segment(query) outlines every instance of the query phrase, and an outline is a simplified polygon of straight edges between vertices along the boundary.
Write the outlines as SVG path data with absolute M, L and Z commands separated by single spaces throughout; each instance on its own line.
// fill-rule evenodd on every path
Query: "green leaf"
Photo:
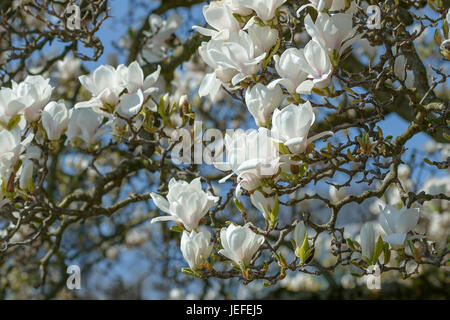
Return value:
M 434 35 L 434 39 L 436 44 L 439 46 L 441 45 L 442 41 L 440 33 L 440 30 L 438 29 L 436 29 Z
M 263 69 L 266 69 L 267 65 L 268 65 L 272 58 L 279 49 L 282 41 L 278 40 L 275 46 L 269 55 L 264 61 L 263 65 Z
M 18 114 L 16 114 L 16 115 L 12 117 L 9 121 L 7 126 L 9 131 L 10 130 L 11 130 L 15 128 L 19 123 L 21 119 L 21 116 Z
M 310 249 L 309 244 L 307 232 L 305 232 L 305 234 L 302 246 L 299 248 L 297 248 L 296 253 L 297 257 L 299 257 L 300 261 L 301 264 L 303 265 L 307 261 L 312 250 Z
M 277 217 L 278 217 L 279 207 L 279 201 L 278 196 L 279 195 L 275 194 L 274 201 L 274 206 L 271 212 L 270 217 L 270 222 L 272 227 L 275 225 Z
M 384 243 L 382 238 L 383 237 L 379 236 L 374 253 L 373 257 L 372 258 L 372 264 L 376 264 L 378 260 L 379 257 L 383 251 L 384 247 Z
M 174 226 L 173 225 L 170 229 L 171 231 L 178 232 L 183 232 L 184 230 L 184 228 L 178 225 Z
M 242 203 L 239 199 L 234 199 L 235 204 L 237 208 L 241 213 L 245 212 L 245 209 Z
M 443 28 L 444 38 L 448 39 L 449 31 L 449 25 L 447 21 L 448 20 L 445 20 L 443 26 Z
M 354 245 L 352 240 L 349 238 L 346 239 L 347 244 L 352 251 L 357 251 L 357 250 Z

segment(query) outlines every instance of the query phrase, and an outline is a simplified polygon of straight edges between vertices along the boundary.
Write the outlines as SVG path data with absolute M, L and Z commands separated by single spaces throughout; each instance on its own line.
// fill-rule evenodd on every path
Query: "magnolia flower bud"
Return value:
M 49 140 L 59 140 L 61 136 L 66 129 L 68 125 L 69 121 L 69 113 L 67 108 L 63 100 L 56 102 L 53 101 L 47 104 L 45 108 L 43 109 L 41 117 L 42 121 L 42 125 L 46 132 Z
M 33 183 L 32 176 L 33 178 L 34 165 L 32 161 L 30 160 L 24 160 L 22 164 L 20 169 L 19 186 L 22 190 L 30 191 L 31 192 L 33 187 Z
M 263 215 L 265 219 L 265 220 L 269 221 L 274 205 L 275 202 L 273 197 L 269 197 L 267 198 L 259 191 L 255 191 L 250 197 L 252 203 Z
M 360 235 L 360 239 L 362 252 L 362 257 L 366 257 L 367 261 L 372 261 L 372 259 L 374 255 L 376 243 L 376 236 L 374 227 L 372 223 L 365 223 L 361 229 Z
M 189 113 L 189 103 L 188 96 L 186 95 L 182 95 L 180 98 L 179 102 L 179 106 L 181 113 L 181 114 L 185 114 Z
M 169 216 L 163 216 L 152 219 L 151 223 L 159 221 L 174 221 L 183 224 L 185 228 L 189 231 L 193 230 L 197 228 L 201 219 L 206 215 L 209 209 L 213 207 L 219 198 L 212 195 L 202 190 L 200 178 L 194 179 L 190 184 L 185 181 L 178 181 L 172 178 L 169 183 L 169 191 L 167 195 L 167 199 L 155 193 L 151 193 L 151 196 L 156 206 L 164 212 L 169 214 Z
M 279 85 L 273 82 L 267 86 L 258 83 L 250 89 L 246 91 L 245 98 L 246 104 L 249 111 L 254 118 L 256 123 L 259 127 L 263 127 L 267 125 L 267 121 L 270 117 L 273 111 L 280 106 L 283 100 L 283 93 Z
M 202 265 L 206 262 L 212 251 L 213 245 L 211 241 L 211 236 L 209 232 L 205 231 L 198 232 L 194 231 L 190 233 L 184 231 L 181 239 L 181 243 L 180 248 L 184 258 L 188 263 L 191 269 L 196 270 L 200 270 L 204 267 Z
M 384 209 L 380 206 L 379 207 L 381 212 L 379 217 L 379 221 L 381 226 L 386 234 L 384 240 L 390 244 L 393 249 L 403 248 L 407 239 L 407 233 L 414 229 L 418 222 L 420 209 L 418 208 L 414 208 L 406 209 L 405 207 L 399 210 L 396 206 L 386 205 Z
M 224 248 L 218 252 L 220 253 L 240 266 L 243 264 L 246 268 L 249 266 L 252 259 L 255 254 L 264 241 L 264 236 L 257 234 L 250 229 L 249 224 L 242 226 L 236 226 L 232 224 L 226 228 L 222 228 L 220 235 L 221 243 Z
M 304 242 L 306 233 L 306 229 L 305 225 L 303 221 L 301 221 L 295 226 L 293 237 L 294 235 L 294 241 L 296 246 L 296 250 L 302 246 Z

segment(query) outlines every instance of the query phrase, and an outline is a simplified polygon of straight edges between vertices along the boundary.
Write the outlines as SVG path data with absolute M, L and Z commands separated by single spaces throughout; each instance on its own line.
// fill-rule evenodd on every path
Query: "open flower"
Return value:
M 299 49 L 293 48 L 288 48 L 281 56 L 275 55 L 274 58 L 275 64 L 275 68 L 277 72 L 281 79 L 276 80 L 279 84 L 283 85 L 291 94 L 295 93 L 298 86 L 306 80 L 308 74 L 298 68 L 299 63 L 302 58 L 302 53 Z
M 214 166 L 220 170 L 225 171 L 232 171 L 234 172 L 218 182 L 222 183 L 235 174 L 237 175 L 238 185 L 236 192 L 238 197 L 241 193 L 241 188 L 250 191 L 255 190 L 260 184 L 262 178 L 274 176 L 278 173 L 280 159 L 278 151 L 275 146 L 271 137 L 269 129 L 259 127 L 259 131 L 251 130 L 247 133 L 240 129 L 231 135 L 227 134 L 225 137 L 225 142 L 227 159 L 226 162 L 215 162 Z
M 275 16 L 276 10 L 288 0 L 237 0 L 239 4 L 243 6 L 251 9 L 255 11 L 258 17 L 265 21 L 271 21 Z
M 23 112 L 26 120 L 31 122 L 39 119 L 41 111 L 49 101 L 53 90 L 49 83 L 50 79 L 45 79 L 41 76 L 27 76 L 24 81 L 18 84 L 13 81 L 12 84 L 12 89 L 18 99 L 24 106 Z
M 74 141 L 75 138 L 79 139 L 83 142 L 88 146 L 94 145 L 98 143 L 101 136 L 107 132 L 107 126 L 102 126 L 103 121 L 104 117 L 96 112 L 89 108 L 79 108 L 77 109 L 73 109 L 71 113 L 67 132 L 67 136 L 70 141 Z
M 52 101 L 46 105 L 42 112 L 42 123 L 43 127 L 47 134 L 48 140 L 59 140 L 63 133 L 67 128 L 69 120 L 69 112 L 63 100 L 56 102 Z
M 407 234 L 414 229 L 418 222 L 420 209 L 418 208 L 414 208 L 406 209 L 405 207 L 399 210 L 396 206 L 386 205 L 383 209 L 380 205 L 380 212 L 379 221 L 381 226 L 386 234 L 384 240 L 390 244 L 394 249 L 400 248 L 404 246 L 407 239 Z
M 281 110 L 277 109 L 274 112 L 272 120 L 272 135 L 274 140 L 284 144 L 294 154 L 299 154 L 305 152 L 308 144 L 327 135 L 332 135 L 332 132 L 325 132 L 309 138 L 308 137 L 309 130 L 315 120 L 315 116 L 310 102 L 298 106 L 293 104 L 286 107 Z
M 322 10 L 327 10 L 331 8 L 333 4 L 333 0 L 309 0 L 310 3 L 308 4 L 303 5 L 298 9 L 297 14 L 298 16 L 300 13 L 300 12 L 309 7 L 313 7 L 314 8 L 319 12 L 324 11 Z
M 170 39 L 180 27 L 182 23 L 182 17 L 176 13 L 173 13 L 165 19 L 156 14 L 151 14 L 148 20 L 150 29 L 149 31 L 144 31 L 144 34 L 149 40 L 143 45 L 142 56 L 148 63 L 158 63 L 167 57 L 167 51 L 169 47 L 167 43 Z
M 121 116 L 125 118 L 130 118 L 138 114 L 141 109 L 144 102 L 144 96 L 141 89 L 139 89 L 136 92 L 128 94 L 124 94 L 121 96 L 119 104 L 117 105 L 116 112 Z M 151 111 L 156 111 L 156 107 Z
M 5 130 L 0 131 L 0 174 L 1 178 L 7 181 L 12 169 L 16 164 L 20 157 L 34 137 L 34 135 L 30 134 L 22 142 L 21 134 L 21 130 L 17 127 L 11 131 Z
M 325 13 L 319 13 L 315 23 L 313 21 L 309 14 L 304 21 L 306 30 L 313 40 L 319 42 L 327 50 L 329 55 L 332 56 L 335 51 L 338 57 L 349 47 L 359 39 L 362 35 L 355 36 L 357 27 L 353 28 L 352 14 L 345 14 L 341 13 L 332 15 L 331 16 Z
M 173 178 L 169 181 L 169 191 L 167 195 L 167 199 L 155 193 L 151 193 L 151 196 L 156 206 L 164 212 L 170 214 L 167 216 L 163 216 L 152 219 L 152 223 L 160 221 L 174 221 L 183 225 L 189 231 L 197 228 L 201 219 L 206 215 L 209 209 L 213 207 L 219 198 L 212 195 L 202 190 L 200 178 L 194 179 L 190 184 L 185 181 L 178 181 Z
M 19 120 L 23 120 L 20 126 L 22 129 L 26 126 L 26 122 L 21 115 L 21 113 L 25 107 L 25 103 L 21 101 L 21 97 L 17 95 L 15 91 L 10 88 L 5 87 L 0 89 L 0 127 L 8 128 L 8 125 L 13 118 L 18 118 Z
M 229 83 L 238 72 L 233 68 L 224 67 L 218 64 L 210 54 L 211 52 L 216 51 L 220 51 L 223 41 L 219 40 L 210 40 L 210 41 L 202 43 L 199 49 L 199 53 L 204 62 L 215 71 L 205 75 L 200 85 L 198 92 L 200 97 L 211 95 L 210 96 L 213 102 L 216 98 L 223 83 Z
M 270 51 L 276 44 L 279 38 L 278 30 L 275 29 L 268 26 L 262 26 L 255 22 L 255 18 L 251 18 L 248 22 L 243 29 L 243 30 L 247 31 L 249 35 L 253 42 L 255 50 L 255 55 L 258 56 L 266 52 L 266 53 Z
M 212 37 L 214 39 L 228 40 L 233 33 L 237 33 L 242 29 L 240 24 L 233 15 L 233 12 L 231 8 L 228 3 L 221 1 L 214 1 L 209 4 L 203 7 L 203 14 L 206 21 L 213 29 L 209 29 L 197 26 L 194 26 L 193 29 L 194 29 L 203 35 Z
M 330 59 L 322 45 L 312 40 L 311 39 L 301 52 L 298 67 L 307 74 L 308 79 L 303 82 L 297 87 L 296 92 L 299 93 L 310 94 L 313 88 L 321 89 L 326 88 L 330 84 L 333 68 Z
M 269 120 L 271 115 L 274 110 L 280 106 L 284 99 L 282 91 L 280 87 L 275 81 L 266 86 L 260 83 L 258 83 L 250 89 L 247 90 L 245 96 L 245 101 L 248 109 L 254 118 L 256 123 L 259 127 L 263 127 L 267 125 L 267 121 Z
M 62 79 L 65 80 L 71 80 L 78 76 L 78 75 L 80 71 L 81 64 L 81 60 L 75 57 L 70 56 L 66 56 L 63 60 L 59 60 L 56 64 L 58 72 L 57 71 L 57 76 Z
M 116 69 L 109 65 L 102 65 L 96 69 L 92 74 L 80 76 L 79 79 L 83 87 L 87 89 L 91 93 L 93 97 L 98 99 L 103 104 L 108 104 L 114 107 L 119 101 L 119 96 L 125 87 L 126 84 L 124 76 L 128 74 L 127 69 L 124 65 L 119 65 Z
M 210 233 L 206 231 L 201 231 L 199 232 L 193 231 L 189 233 L 183 230 L 180 247 L 183 256 L 188 263 L 191 269 L 196 270 L 201 270 L 208 258 L 211 254 L 213 246 Z
M 220 66 L 237 71 L 237 74 L 233 77 L 231 81 L 233 85 L 237 85 L 242 81 L 258 72 L 260 68 L 259 63 L 266 57 L 266 52 L 256 57 L 254 43 L 250 37 L 246 32 L 241 30 L 239 33 L 231 36 L 229 41 L 225 42 L 222 42 L 220 47 L 211 49 L 209 53 L 210 57 Z
M 257 234 L 251 230 L 248 224 L 244 226 L 238 226 L 231 224 L 226 228 L 222 228 L 220 235 L 221 243 L 224 248 L 218 252 L 233 261 L 238 265 L 242 265 L 248 267 L 253 257 L 257 251 L 264 242 L 264 236 Z
M 144 74 L 142 69 L 138 63 L 134 60 L 128 67 L 124 73 L 124 79 L 126 83 L 126 87 L 129 94 L 136 93 L 140 90 L 142 93 L 145 100 L 150 96 L 158 92 L 159 89 L 157 88 L 156 84 L 160 75 L 161 68 L 158 64 L 157 70 L 151 74 L 144 78 Z

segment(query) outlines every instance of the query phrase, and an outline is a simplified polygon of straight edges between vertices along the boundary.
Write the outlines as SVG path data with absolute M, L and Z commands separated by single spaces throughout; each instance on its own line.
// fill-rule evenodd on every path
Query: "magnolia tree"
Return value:
M 314 288 L 323 275 L 334 286 L 338 274 L 344 287 L 350 288 L 369 276 L 401 280 L 430 272 L 438 275 L 448 270 L 449 249 L 449 103 L 450 15 L 446 1 L 252 0 L 133 2 L 133 15 L 145 16 L 141 25 L 128 25 L 115 41 L 116 54 L 105 64 L 100 63 L 104 49 L 100 32 L 112 18 L 108 1 L 61 1 L 40 0 L 2 2 L 0 26 L 0 173 L 0 291 L 4 297 L 32 296 L 38 292 L 53 298 L 66 290 L 67 265 L 79 265 L 82 274 L 104 260 L 115 261 L 126 248 L 143 246 L 152 283 L 175 281 L 173 288 L 199 277 L 206 288 L 217 278 L 223 283 L 254 284 L 277 288 Z M 418 137 L 427 142 L 424 150 L 417 145 Z M 188 16 L 197 11 L 198 19 Z

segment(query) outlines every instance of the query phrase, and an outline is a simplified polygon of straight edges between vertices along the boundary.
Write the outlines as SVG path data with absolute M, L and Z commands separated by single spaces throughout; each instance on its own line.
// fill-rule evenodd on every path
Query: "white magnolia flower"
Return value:
M 247 31 L 249 35 L 253 42 L 255 50 L 255 56 L 258 56 L 266 52 L 267 53 L 275 46 L 279 38 L 278 30 L 272 28 L 268 26 L 262 26 L 256 23 L 255 18 L 249 19 L 249 21 L 243 29 L 243 30 Z
M 191 269 L 196 270 L 200 270 L 204 267 L 202 266 L 211 254 L 213 246 L 210 233 L 206 231 L 201 231 L 199 232 L 193 231 L 190 233 L 183 231 L 180 247 L 183 256 L 188 263 Z
M 248 268 L 253 257 L 259 248 L 264 242 L 264 236 L 257 234 L 251 230 L 248 224 L 244 226 L 238 226 L 231 224 L 226 228 L 222 228 L 220 235 L 221 243 L 224 248 L 218 252 L 233 261 L 238 265 L 242 264 Z
M 300 50 L 301 53 L 298 67 L 308 75 L 308 80 L 306 80 L 299 85 L 296 90 L 297 93 L 310 94 L 314 87 L 320 89 L 326 88 L 330 83 L 333 70 L 330 59 L 322 45 L 312 40 L 310 40 L 303 50 Z
M 19 179 L 19 187 L 23 190 L 30 190 L 30 185 L 32 185 L 32 180 L 34 168 L 34 165 L 32 160 L 27 159 L 23 161 L 20 169 L 18 173 Z
M 315 120 L 315 115 L 312 109 L 310 102 L 298 106 L 293 104 L 286 107 L 281 110 L 277 109 L 274 112 L 272 119 L 272 135 L 274 140 L 284 144 L 294 154 L 304 153 L 309 143 L 328 135 L 332 135 L 332 132 L 324 132 L 309 138 L 308 137 L 309 130 Z
M 211 56 L 211 52 L 216 51 L 220 51 L 223 43 L 223 41 L 219 40 L 210 40 L 210 41 L 202 43 L 199 49 L 199 53 L 204 62 L 215 71 L 205 75 L 200 85 L 198 92 L 200 97 L 206 96 L 210 95 L 211 99 L 215 101 L 218 95 L 220 89 L 223 83 L 229 83 L 238 72 L 233 68 L 224 67 L 218 64 L 216 60 Z
M 245 94 L 245 101 L 248 109 L 251 114 L 254 118 L 256 123 L 259 127 L 263 127 L 267 125 L 267 121 L 269 120 L 271 115 L 274 110 L 280 106 L 284 98 L 283 93 L 280 87 L 275 81 L 266 86 L 260 83 L 258 83 L 250 89 L 247 90 Z
M 288 48 L 281 56 L 275 55 L 274 58 L 275 64 L 275 68 L 281 79 L 277 80 L 279 84 L 283 85 L 291 94 L 296 92 L 297 87 L 306 80 L 308 75 L 304 72 L 298 68 L 301 59 L 303 59 L 303 54 L 299 49 L 293 48 Z
M 48 140 L 59 140 L 64 131 L 66 130 L 69 122 L 69 112 L 63 100 L 56 102 L 52 101 L 46 105 L 42 112 L 41 118 L 43 127 L 47 134 Z
M 169 191 L 167 195 L 167 199 L 155 193 L 151 193 L 151 196 L 156 206 L 164 212 L 170 215 L 159 217 L 152 219 L 152 223 L 159 221 L 174 221 L 183 224 L 185 228 L 189 231 L 193 230 L 197 228 L 201 219 L 206 215 L 209 209 L 213 207 L 219 198 L 212 195 L 202 190 L 200 178 L 196 178 L 192 182 L 188 183 L 185 181 L 178 181 L 173 178 L 169 182 Z
M 13 118 L 21 113 L 24 109 L 26 105 L 22 100 L 21 102 L 21 97 L 17 95 L 15 91 L 10 88 L 0 88 L 0 128 L 2 127 L 7 128 L 9 123 Z M 24 119 L 20 127 L 23 129 L 26 123 Z
M 137 89 L 139 90 L 134 93 L 124 94 L 121 96 L 120 101 L 116 108 L 116 112 L 121 116 L 125 118 L 130 118 L 138 114 L 141 109 L 144 102 L 144 96 L 141 89 Z M 156 112 L 156 107 L 152 109 Z
M 266 52 L 256 57 L 254 43 L 250 37 L 246 32 L 241 30 L 239 33 L 231 36 L 229 41 L 225 42 L 222 42 L 220 48 L 214 48 L 210 50 L 209 55 L 219 66 L 237 71 L 237 74 L 233 77 L 231 81 L 233 85 L 236 85 L 245 79 L 257 73 L 260 69 L 259 63 L 266 57 Z
M 269 220 L 270 218 L 271 213 L 273 209 L 275 201 L 273 197 L 268 197 L 266 198 L 260 191 L 256 190 L 250 197 L 252 203 L 263 215 L 265 219 L 265 220 Z
M 8 181 L 9 174 L 18 161 L 19 161 L 20 157 L 34 137 L 34 135 L 30 134 L 22 141 L 21 136 L 21 130 L 17 127 L 11 131 L 5 130 L 0 131 L 0 176 L 4 181 Z
M 297 14 L 298 16 L 300 13 L 300 12 L 309 7 L 313 7 L 314 8 L 318 11 L 320 12 L 324 10 L 327 10 L 331 8 L 333 4 L 333 0 L 309 0 L 310 3 L 308 4 L 303 5 L 298 9 Z
M 227 2 L 219 1 L 213 1 L 208 5 L 203 6 L 203 14 L 206 21 L 213 29 L 209 29 L 198 26 L 194 26 L 193 28 L 203 35 L 212 37 L 214 39 L 228 40 L 233 33 L 238 33 L 241 29 L 241 25 L 236 19 L 233 15 L 232 9 Z
M 243 16 L 247 16 L 251 14 L 252 12 L 252 10 L 240 4 L 239 5 L 239 0 L 224 0 L 227 5 L 229 6 L 233 13 L 239 14 L 239 15 Z
M 56 64 L 58 72 L 57 71 L 57 76 L 62 79 L 65 80 L 71 80 L 78 76 L 80 71 L 81 64 L 81 60 L 75 57 L 67 56 L 62 60 L 58 60 Z
M 304 21 L 306 30 L 313 40 L 318 42 L 329 52 L 327 53 L 331 56 L 335 50 L 338 57 L 349 47 L 359 39 L 362 35 L 355 36 L 357 27 L 353 28 L 352 14 L 341 13 L 335 14 L 331 16 L 325 13 L 319 13 L 315 22 L 315 24 L 309 14 Z
M 141 89 L 144 99 L 146 99 L 150 96 L 158 92 L 159 90 L 156 86 L 156 84 L 160 75 L 161 68 L 158 64 L 157 70 L 151 74 L 144 78 L 144 74 L 139 64 L 135 61 L 130 64 L 126 70 L 125 75 L 126 88 L 127 88 L 129 94 L 136 93 Z
M 93 102 L 102 102 L 97 108 L 101 108 L 101 104 L 108 104 L 114 107 L 119 101 L 119 96 L 126 86 L 125 77 L 128 74 L 127 69 L 124 65 L 119 65 L 116 69 L 109 65 L 102 65 L 96 69 L 92 74 L 80 76 L 79 79 L 83 87 L 85 87 L 92 95 L 94 97 Z
M 226 162 L 215 162 L 214 166 L 220 170 L 225 171 L 233 170 L 231 174 L 219 181 L 221 184 L 235 174 L 237 175 L 238 185 L 236 192 L 238 197 L 241 193 L 241 188 L 250 191 L 255 190 L 260 184 L 262 178 L 275 176 L 278 172 L 280 159 L 278 151 L 274 144 L 269 131 L 265 128 L 259 128 L 259 131 L 253 130 L 246 132 L 242 130 L 237 130 L 231 135 L 227 133 L 225 137 L 225 143 L 227 159 Z M 221 153 L 218 157 L 222 156 Z
M 167 55 L 168 46 L 167 42 L 172 36 L 180 27 L 182 24 L 182 17 L 174 12 L 173 14 L 169 15 L 166 20 L 156 14 L 152 14 L 149 18 L 149 22 L 150 30 L 143 33 L 149 40 L 144 46 L 142 52 L 142 57 L 149 63 L 157 63 L 162 61 Z
M 360 242 L 361 246 L 362 256 L 368 259 L 368 261 L 372 261 L 372 259 L 374 255 L 376 244 L 376 236 L 375 229 L 373 223 L 368 222 L 370 223 L 365 223 L 361 229 L 360 234 Z
M 237 0 L 239 4 L 243 6 L 251 9 L 255 11 L 258 17 L 265 21 L 271 21 L 275 16 L 276 10 L 288 0 Z
M 390 244 L 394 249 L 398 248 L 403 247 L 407 238 L 407 233 L 414 229 L 418 222 L 420 209 L 418 208 L 414 208 L 406 209 L 405 207 L 399 210 L 396 206 L 386 205 L 383 210 L 381 206 L 379 207 L 381 212 L 379 219 L 380 224 L 386 234 L 384 240 Z
M 23 112 L 26 120 L 31 122 L 39 119 L 41 111 L 49 101 L 52 93 L 53 89 L 49 84 L 50 79 L 45 79 L 41 76 L 27 76 L 24 81 L 18 84 L 13 81 L 12 84 L 12 90 L 14 91 L 15 95 L 24 106 Z
M 94 145 L 98 143 L 101 136 L 108 132 L 107 126 L 102 126 L 103 121 L 104 117 L 96 112 L 89 108 L 80 108 L 78 109 L 73 109 L 71 113 L 67 132 L 67 136 L 70 141 L 76 138 L 80 139 L 88 146 Z

